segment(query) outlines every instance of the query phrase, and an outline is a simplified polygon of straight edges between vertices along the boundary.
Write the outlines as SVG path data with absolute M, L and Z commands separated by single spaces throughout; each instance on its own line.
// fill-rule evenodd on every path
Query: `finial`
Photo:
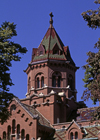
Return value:
M 50 16 L 51 17 L 49 23 L 50 21 L 50 25 L 54 24 L 53 23 L 53 18 L 52 20 L 53 15 L 52 12 L 49 14 Z

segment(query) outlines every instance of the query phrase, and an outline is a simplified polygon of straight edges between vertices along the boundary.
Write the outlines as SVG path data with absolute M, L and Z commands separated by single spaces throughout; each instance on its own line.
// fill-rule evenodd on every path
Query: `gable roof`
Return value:
M 77 122 L 73 120 L 67 128 L 66 130 L 68 130 L 73 124 L 74 123 L 80 130 L 81 127 Z
M 50 123 L 38 110 L 31 106 L 21 103 L 19 99 L 17 98 L 12 99 L 15 100 L 25 111 L 26 112 L 34 119 L 38 119 L 38 125 L 42 125 L 48 127 L 53 128 Z
M 43 125 L 47 127 L 52 127 L 53 128 L 50 124 L 50 123 L 38 110 L 31 106 L 24 104 L 23 103 L 24 106 L 28 111 L 29 112 L 34 116 L 37 116 L 38 114 L 38 123 L 39 125 Z

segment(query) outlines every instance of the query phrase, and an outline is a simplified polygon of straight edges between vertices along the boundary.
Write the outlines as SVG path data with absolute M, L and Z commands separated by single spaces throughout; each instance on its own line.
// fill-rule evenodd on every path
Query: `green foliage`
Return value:
M 21 47 L 21 45 L 13 42 L 11 40 L 13 36 L 17 36 L 16 30 L 16 26 L 14 23 L 6 22 L 5 22 L 1 25 L 0 30 L 0 121 L 1 123 L 5 122 L 10 115 L 8 108 L 9 104 L 9 100 L 10 102 L 11 100 L 12 99 L 14 95 L 13 94 L 8 91 L 10 91 L 9 87 L 13 85 L 12 80 L 10 77 L 9 68 L 13 65 L 11 64 L 12 60 L 16 61 L 20 61 L 21 57 L 18 55 L 19 53 L 23 54 L 27 52 L 27 49 L 25 47 Z
M 87 100 L 89 98 L 91 98 L 92 99 L 94 104 L 98 101 L 100 101 L 100 37 L 99 39 L 95 45 L 94 44 L 94 48 L 97 48 L 98 50 L 98 52 L 96 53 L 89 51 L 87 54 L 88 58 L 86 62 L 88 63 L 84 66 L 83 67 L 85 70 L 85 76 L 83 80 L 85 84 L 84 87 L 87 89 L 83 92 L 82 99 Z M 93 29 L 93 28 L 96 29 L 100 27 L 100 7 L 96 10 L 89 10 L 85 12 L 82 13 L 82 15 L 84 19 L 87 23 L 88 26 Z M 100 0 L 95 0 L 94 3 L 99 4 L 100 4 Z

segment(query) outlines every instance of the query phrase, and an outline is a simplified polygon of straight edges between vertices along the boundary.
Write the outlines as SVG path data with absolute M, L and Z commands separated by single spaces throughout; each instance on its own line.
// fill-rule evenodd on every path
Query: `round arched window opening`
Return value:
M 11 112 L 16 110 L 16 105 L 14 103 L 12 106 L 11 104 L 10 111 Z
M 41 87 L 44 87 L 44 77 L 42 75 L 41 82 Z
M 26 140 L 29 140 L 29 134 L 26 135 Z
M 71 132 L 70 135 L 70 139 L 73 140 L 73 132 Z
M 75 139 L 78 139 L 78 132 L 75 132 Z
M 52 76 L 52 86 L 55 87 L 61 87 L 61 73 L 59 72 L 54 72 Z

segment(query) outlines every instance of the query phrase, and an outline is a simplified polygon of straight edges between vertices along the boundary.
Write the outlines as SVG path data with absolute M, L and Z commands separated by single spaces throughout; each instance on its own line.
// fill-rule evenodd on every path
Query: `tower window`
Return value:
M 31 78 L 29 76 L 28 83 L 28 92 L 30 92 L 31 84 L 30 80 Z
M 52 86 L 55 87 L 61 87 L 61 73 L 59 72 L 54 72 L 52 76 Z
M 54 54 L 59 54 L 59 51 L 58 50 L 54 50 L 53 53 Z
M 43 55 L 43 51 L 40 51 L 40 55 Z
M 41 80 L 41 87 L 44 87 L 44 77 L 42 77 Z
M 58 75 L 58 81 L 57 79 L 58 83 L 58 87 L 60 87 L 61 79 L 60 75 L 59 77 Z
M 70 85 L 70 87 L 73 91 L 73 76 L 70 74 L 68 78 L 68 85 Z
M 56 87 L 56 77 L 54 75 L 52 78 L 52 86 L 55 87 Z
M 37 88 L 40 88 L 40 82 L 38 77 L 37 80 Z

